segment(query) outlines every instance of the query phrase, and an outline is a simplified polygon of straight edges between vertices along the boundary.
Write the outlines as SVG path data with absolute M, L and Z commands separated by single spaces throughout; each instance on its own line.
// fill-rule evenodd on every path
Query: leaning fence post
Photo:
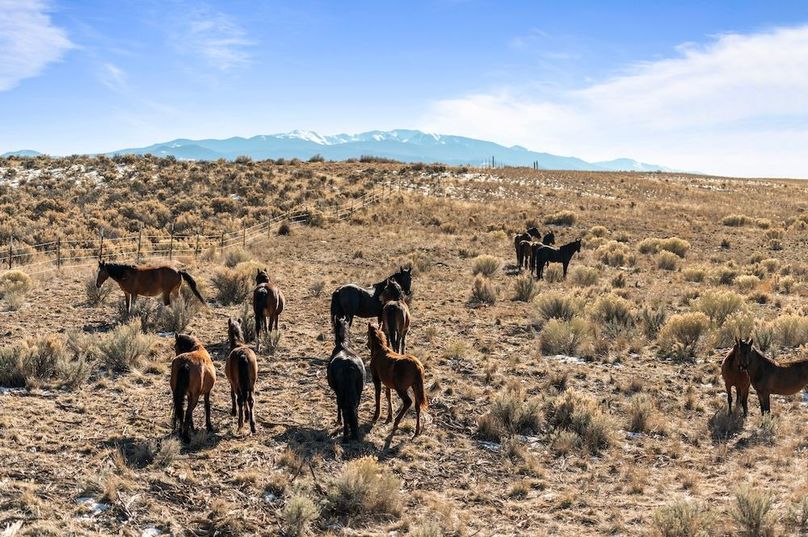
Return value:
M 169 256 L 170 262 L 173 258 L 173 253 L 174 231 L 174 225 L 172 222 L 170 230 L 170 235 Z
M 99 232 L 100 237 L 99 248 L 99 261 L 103 261 L 103 254 L 104 250 L 103 249 L 104 233 L 104 229 L 100 227 Z
M 139 228 L 139 231 L 137 245 L 137 249 L 135 263 L 139 263 L 141 259 L 142 241 L 142 235 L 143 225 L 141 224 Z
M 58 237 L 57 240 L 56 251 L 57 249 L 57 269 L 61 269 L 61 237 Z

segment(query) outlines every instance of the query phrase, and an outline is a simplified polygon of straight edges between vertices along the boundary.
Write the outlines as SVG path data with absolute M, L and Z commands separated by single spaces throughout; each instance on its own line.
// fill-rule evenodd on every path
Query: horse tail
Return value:
M 425 372 L 422 364 L 417 363 L 418 374 L 416 380 L 413 386 L 413 389 L 415 397 L 415 404 L 420 406 L 420 408 L 424 410 L 428 408 L 428 403 L 424 388 L 424 384 Z
M 190 364 L 186 361 L 179 365 L 173 391 L 173 399 L 174 417 L 175 423 L 178 419 L 182 423 L 183 417 L 183 402 L 189 386 L 190 384 Z
M 259 340 L 260 330 L 264 324 L 265 312 L 266 311 L 269 299 L 269 293 L 265 286 L 260 286 L 254 291 L 253 300 L 253 307 L 256 330 L 256 340 Z
M 188 272 L 184 270 L 180 270 L 179 273 L 181 277 L 189 286 L 193 293 L 203 305 L 206 303 L 204 299 L 199 291 L 196 283 L 192 276 Z
M 332 326 L 335 326 L 337 319 L 343 316 L 343 311 L 339 299 L 339 288 L 332 293 L 330 310 Z
M 237 365 L 239 386 L 239 396 L 244 403 L 246 403 L 249 393 L 253 389 L 250 384 L 249 363 L 248 357 L 243 352 L 239 357 Z

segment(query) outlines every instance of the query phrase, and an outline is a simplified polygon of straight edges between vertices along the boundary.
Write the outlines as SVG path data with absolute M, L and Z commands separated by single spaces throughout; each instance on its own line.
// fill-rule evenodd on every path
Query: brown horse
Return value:
M 409 327 L 410 321 L 409 308 L 404 300 L 397 300 L 393 301 L 389 301 L 384 305 L 382 313 L 382 329 L 389 340 L 392 349 L 401 354 L 406 353 L 406 337 Z
M 99 261 L 96 287 L 100 288 L 105 281 L 110 278 L 117 282 L 124 293 L 127 313 L 131 312 L 131 306 L 138 295 L 151 296 L 162 295 L 164 304 L 171 305 L 171 296 L 177 296 L 183 280 L 189 285 L 194 295 L 205 305 L 205 301 L 197 287 L 195 280 L 185 270 L 178 270 L 169 266 L 139 266 Z
M 253 307 L 255 319 L 256 343 L 256 351 L 260 351 L 260 343 L 261 339 L 260 334 L 262 329 L 269 334 L 274 330 L 278 331 L 278 319 L 284 308 L 285 304 L 285 299 L 283 294 L 279 287 L 269 279 L 268 270 L 258 270 L 255 279 L 257 285 L 253 294 Z
M 532 240 L 532 236 L 527 233 L 519 233 L 514 236 L 514 245 L 516 253 L 517 263 L 517 267 L 521 269 L 524 261 L 522 255 L 521 242 L 526 241 L 530 242 Z
M 413 403 L 407 391 L 411 386 L 415 397 L 416 429 L 413 438 L 420 434 L 420 415 L 422 409 L 426 409 L 428 405 L 424 389 L 424 368 L 418 359 L 413 355 L 399 354 L 393 351 L 388 345 L 386 336 L 381 330 L 368 323 L 368 339 L 367 344 L 371 354 L 370 368 L 375 389 L 375 411 L 373 422 L 377 421 L 380 415 L 380 408 L 381 386 L 385 385 L 388 410 L 387 424 L 392 419 L 392 408 L 390 390 L 394 388 L 402 401 L 402 406 L 395 419 L 392 430 L 391 435 L 395 432 L 403 416 Z
M 200 396 L 204 396 L 206 424 L 207 431 L 212 432 L 213 428 L 210 418 L 210 393 L 215 383 L 216 373 L 212 360 L 199 339 L 193 336 L 181 334 L 175 334 L 175 352 L 176 356 L 172 362 L 170 384 L 173 397 L 174 414 L 172 424 L 172 430 L 176 432 L 177 423 L 180 423 L 182 440 L 189 441 L 189 432 L 195 431 L 192 415 Z M 186 394 L 188 398 L 187 409 L 183 415 L 183 405 Z
M 739 345 L 739 368 L 747 372 L 759 399 L 762 415 L 770 411 L 770 394 L 789 395 L 797 393 L 808 384 L 808 360 L 782 365 L 771 359 L 766 357 L 754 347 L 752 339 L 746 341 L 740 340 Z
M 528 268 L 532 259 L 531 255 L 533 244 L 531 241 L 526 240 L 522 240 L 519 244 L 519 250 L 520 248 L 518 259 L 521 259 L 519 267 L 518 267 L 520 271 L 523 268 Z
M 721 374 L 725 383 L 725 388 L 727 393 L 728 413 L 732 413 L 732 387 L 736 388 L 736 405 L 742 405 L 744 416 L 748 416 L 748 398 L 750 383 L 749 376 L 746 371 L 742 371 L 739 367 L 739 350 L 740 340 L 736 338 L 734 346 L 724 358 L 721 364 Z
M 246 345 L 241 320 L 228 319 L 228 337 L 230 345 L 230 352 L 225 363 L 225 372 L 231 386 L 231 400 L 232 404 L 231 415 L 236 416 L 236 406 L 238 402 L 238 430 L 242 428 L 245 418 L 248 420 L 252 434 L 256 432 L 254 417 L 254 393 L 258 370 L 257 362 L 255 353 Z

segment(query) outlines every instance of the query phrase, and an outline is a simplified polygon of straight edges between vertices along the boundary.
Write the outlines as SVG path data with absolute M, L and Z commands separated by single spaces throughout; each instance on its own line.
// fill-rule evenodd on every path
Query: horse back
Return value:
M 249 373 L 250 386 L 254 386 L 257 378 L 258 368 L 255 353 L 248 346 L 242 345 L 233 349 L 228 356 L 226 361 L 225 368 L 226 375 L 232 387 L 237 387 L 239 384 L 239 365 L 246 362 Z
M 170 292 L 181 284 L 181 276 L 178 270 L 165 264 L 164 266 L 153 266 L 135 267 L 127 278 L 119 282 L 121 286 L 125 291 L 136 294 L 146 296 L 154 296 Z

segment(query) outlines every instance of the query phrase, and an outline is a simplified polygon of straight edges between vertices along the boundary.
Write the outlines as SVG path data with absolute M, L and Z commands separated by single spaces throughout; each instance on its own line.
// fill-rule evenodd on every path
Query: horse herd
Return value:
M 359 439 L 358 408 L 366 377 L 366 366 L 351 345 L 350 330 L 354 317 L 376 318 L 378 326 L 368 322 L 367 333 L 370 358 L 369 367 L 375 390 L 374 424 L 379 418 L 382 385 L 385 389 L 388 410 L 386 424 L 392 420 L 391 390 L 395 390 L 402 402 L 389 435 L 395 433 L 403 416 L 413 404 L 408 392 L 411 388 L 415 398 L 416 427 L 413 438 L 421 433 L 420 414 L 427 406 L 424 384 L 425 370 L 417 357 L 406 353 L 406 338 L 410 322 L 411 268 L 400 267 L 395 274 L 367 289 L 354 284 L 343 285 L 332 294 L 330 319 L 334 335 L 334 346 L 327 368 L 327 380 L 335 395 L 337 406 L 337 424 L 343 424 L 343 440 Z M 252 300 L 255 317 L 256 347 L 255 351 L 246 344 L 242 319 L 229 318 L 227 328 L 230 350 L 225 363 L 225 373 L 230 385 L 231 415 L 238 416 L 238 430 L 248 421 L 252 433 L 256 432 L 254 414 L 254 394 L 258 373 L 256 351 L 260 350 L 261 333 L 270 334 L 278 329 L 278 319 L 285 306 L 285 298 L 279 286 L 271 280 L 266 270 L 257 270 Z M 216 370 L 210 356 L 199 338 L 186 334 L 176 334 L 170 380 L 173 404 L 172 430 L 187 442 L 194 431 L 193 412 L 201 397 L 204 401 L 206 429 L 213 432 L 210 414 L 210 396 L 216 380 Z M 137 296 L 162 296 L 165 305 L 170 305 L 172 298 L 176 298 L 183 282 L 187 283 L 195 296 L 205 304 L 194 279 L 185 271 L 166 266 L 140 266 L 99 261 L 96 283 L 97 288 L 110 278 L 117 282 L 124 292 L 127 314 Z
M 517 267 L 520 271 L 524 268 L 529 268 L 531 275 L 535 272 L 537 280 L 543 278 L 543 272 L 546 265 L 550 263 L 561 263 L 563 268 L 563 277 L 566 278 L 569 264 L 573 254 L 581 250 L 581 240 L 579 239 L 563 245 L 557 248 L 553 246 L 555 242 L 555 235 L 551 230 L 539 241 L 542 233 L 535 227 L 531 227 L 525 232 L 514 235 L 514 244 L 516 255 Z

